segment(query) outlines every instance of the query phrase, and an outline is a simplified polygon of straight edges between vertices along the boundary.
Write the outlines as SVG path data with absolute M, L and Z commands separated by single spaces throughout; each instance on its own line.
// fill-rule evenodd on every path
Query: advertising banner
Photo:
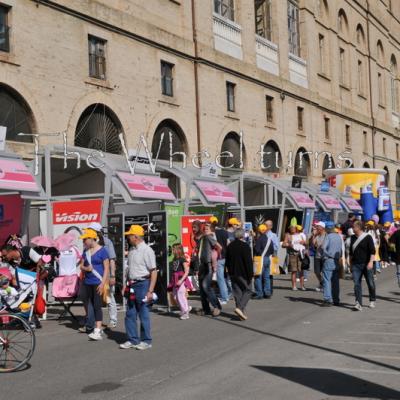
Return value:
M 215 182 L 205 181 L 196 180 L 195 183 L 202 193 L 208 202 L 213 203 L 222 203 L 237 204 L 238 202 L 235 193 L 224 184 L 219 182 Z
M 315 208 L 315 201 L 311 199 L 311 197 L 307 194 L 309 193 L 293 191 L 289 191 L 288 193 L 289 195 L 293 200 L 299 209 L 300 208 Z
M 203 223 L 209 221 L 209 218 L 213 215 L 191 215 L 181 216 L 181 233 L 182 243 L 186 257 L 190 258 L 194 244 L 191 237 L 192 233 L 192 225 L 193 221 L 198 220 Z
M 0 243 L 3 244 L 6 240 L 10 234 L 20 234 L 21 225 L 22 221 L 23 207 L 23 201 L 20 195 L 0 195 Z
M 328 210 L 339 210 L 341 209 L 341 205 L 339 200 L 332 196 L 327 194 L 319 194 L 318 197 L 323 204 L 324 208 L 325 208 Z
M 29 171 L 22 160 L 18 160 L 0 159 L 0 188 L 7 190 L 13 190 L 35 192 L 39 192 L 40 190 L 34 177 Z

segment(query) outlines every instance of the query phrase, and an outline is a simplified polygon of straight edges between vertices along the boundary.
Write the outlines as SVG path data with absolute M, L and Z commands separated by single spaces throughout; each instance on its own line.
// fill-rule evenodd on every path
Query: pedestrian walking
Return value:
M 380 264 L 379 250 L 380 244 L 380 233 L 377 227 L 376 217 L 377 219 L 379 217 L 374 215 L 372 218 L 376 218 L 369 220 L 366 224 L 366 231 L 372 238 L 374 243 L 375 251 L 375 258 L 373 264 L 373 270 L 374 278 L 376 281 L 377 277 L 377 273 L 381 273 Z
M 232 284 L 232 288 L 236 306 L 235 311 L 241 320 L 246 320 L 247 316 L 245 312 L 247 303 L 251 297 L 251 283 L 253 275 L 253 265 L 250 246 L 245 241 L 245 232 L 242 228 L 235 230 L 235 240 L 228 245 L 226 253 L 226 265 Z
M 362 310 L 362 277 L 365 278 L 369 292 L 370 308 L 375 308 L 376 294 L 375 283 L 373 273 L 373 265 L 375 257 L 375 247 L 373 239 L 371 235 L 364 231 L 364 227 L 362 221 L 356 221 L 353 225 L 354 234 L 351 238 L 350 253 L 354 285 L 355 301 L 354 309 L 360 311 Z
M 128 255 L 127 280 L 126 287 L 124 291 L 127 298 L 127 310 L 125 318 L 125 325 L 127 338 L 126 342 L 120 345 L 120 349 L 125 349 L 134 348 L 138 350 L 146 350 L 152 347 L 150 308 L 153 301 L 154 291 L 157 279 L 157 275 L 155 254 L 152 248 L 144 242 L 144 229 L 139 225 L 131 225 L 129 231 L 125 232 L 130 248 Z M 139 317 L 140 324 L 140 331 L 138 331 L 137 321 Z
M 306 238 L 304 233 L 297 232 L 297 226 L 292 224 L 289 228 L 289 232 L 285 236 L 282 246 L 287 249 L 288 257 L 288 269 L 291 274 L 292 290 L 297 291 L 296 278 L 297 280 L 297 274 L 299 274 L 300 284 L 301 290 L 306 290 L 304 283 L 304 276 L 302 266 L 302 258 L 304 257 L 306 248 Z
M 316 291 L 320 292 L 323 288 L 323 280 L 322 276 L 323 264 L 323 245 L 326 238 L 325 223 L 320 221 L 314 225 L 315 229 L 312 236 L 311 241 L 314 248 L 314 273 L 320 285 L 316 287 Z
M 172 273 L 172 279 L 169 285 L 169 289 L 171 287 L 174 298 L 180 309 L 180 319 L 185 320 L 189 319 L 189 313 L 191 309 L 189 306 L 187 298 L 187 289 L 192 287 L 188 278 L 189 272 L 189 264 L 185 257 L 184 250 L 182 244 L 178 243 L 172 246 L 173 259 L 170 264 L 170 270 Z
M 221 247 L 220 256 L 217 261 L 217 280 L 220 296 L 220 303 L 223 305 L 227 304 L 229 300 L 229 293 L 227 280 L 225 274 L 226 270 L 225 266 L 226 260 L 225 261 L 227 247 L 229 238 L 227 231 L 225 229 L 218 227 L 218 218 L 214 216 L 210 218 L 210 223 L 213 225 L 217 241 Z
M 235 237 L 234 232 L 241 227 L 241 222 L 235 217 L 231 217 L 233 218 L 229 218 L 228 223 L 227 231 L 228 233 L 228 238 L 229 242 L 231 242 L 235 240 Z
M 212 253 L 213 249 L 218 243 L 211 229 L 210 223 L 205 223 L 203 229 L 203 235 L 200 240 L 198 253 L 199 257 L 199 280 L 200 294 L 202 306 L 202 313 L 206 315 L 212 315 L 215 317 L 219 315 L 222 308 L 220 303 L 212 286 L 213 271 L 212 266 Z M 211 312 L 210 303 L 214 309 Z
M 382 269 L 386 269 L 389 265 L 390 261 L 389 254 L 389 230 L 391 226 L 391 222 L 385 222 L 380 228 L 379 230 L 380 234 L 380 242 L 379 253 L 381 261 L 381 265 Z
M 340 301 L 339 273 L 340 269 L 339 260 L 344 256 L 343 251 L 343 239 L 335 230 L 335 224 L 331 221 L 327 221 L 325 224 L 327 234 L 322 247 L 323 267 L 322 271 L 323 283 L 323 290 L 324 306 L 339 305 Z
M 97 341 L 103 339 L 102 334 L 102 325 L 103 317 L 102 308 L 104 291 L 109 279 L 109 257 L 106 249 L 99 244 L 99 239 L 95 230 L 85 228 L 84 233 L 80 237 L 83 241 L 85 250 L 81 261 L 80 268 L 84 275 L 81 294 L 86 310 L 93 309 L 95 323 L 94 330 L 88 335 L 89 339 Z
M 396 264 L 396 270 L 398 285 L 400 288 L 400 225 L 397 221 L 395 224 L 396 229 L 392 234 L 389 240 L 394 246 L 394 260 Z
M 116 255 L 114 246 L 112 242 L 104 233 L 104 229 L 100 223 L 94 222 L 87 227 L 96 231 L 99 238 L 99 243 L 104 246 L 108 253 L 109 257 L 110 264 L 109 287 L 109 297 L 107 302 L 109 317 L 109 324 L 106 326 L 111 329 L 116 327 L 118 318 L 117 306 L 115 298 L 116 272 Z M 88 317 L 89 321 L 92 318 Z

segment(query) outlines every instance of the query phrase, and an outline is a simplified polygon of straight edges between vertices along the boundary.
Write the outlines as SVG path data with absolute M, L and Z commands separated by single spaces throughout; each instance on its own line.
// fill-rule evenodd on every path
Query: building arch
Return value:
M 294 175 L 303 177 L 307 178 L 311 173 L 311 163 L 309 155 L 304 147 L 301 147 L 297 150 L 294 162 Z
M 338 30 L 339 34 L 345 37 L 348 37 L 349 28 L 347 16 L 343 8 L 341 8 L 338 13 Z
M 269 173 L 279 173 L 282 168 L 282 156 L 278 144 L 273 140 L 268 140 L 263 147 L 264 154 L 263 155 L 263 164 L 265 167 L 262 171 Z
M 385 167 L 383 168 L 386 172 L 385 177 L 384 175 L 385 182 L 385 186 L 388 187 L 389 187 L 390 183 L 390 175 L 389 170 L 387 166 L 383 166 Z
M 246 154 L 245 147 L 243 142 L 240 141 L 244 139 L 237 133 L 231 130 L 224 138 L 221 147 L 221 156 L 225 152 L 230 152 L 234 157 L 221 157 L 220 163 L 224 168 L 228 168 L 243 169 L 245 165 L 246 161 Z
M 362 167 L 365 168 L 371 168 L 369 163 L 366 161 L 364 162 Z
M 399 112 L 399 100 L 398 79 L 398 69 L 396 57 L 393 53 L 390 60 L 390 81 L 391 99 L 392 111 L 397 112 Z
M 377 42 L 377 59 L 381 65 L 385 65 L 385 57 L 383 45 L 381 40 L 379 39 Z

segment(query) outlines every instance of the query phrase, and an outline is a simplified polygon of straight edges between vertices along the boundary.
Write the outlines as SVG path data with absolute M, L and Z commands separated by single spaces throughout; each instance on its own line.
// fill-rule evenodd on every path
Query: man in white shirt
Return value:
M 128 309 L 126 314 L 125 321 L 126 332 L 128 341 L 120 345 L 120 349 L 125 349 L 134 348 L 138 350 L 145 350 L 152 347 L 150 312 L 149 307 L 153 300 L 153 294 L 157 279 L 157 275 L 155 255 L 153 249 L 144 242 L 144 229 L 138 225 L 132 225 L 129 230 L 125 234 L 131 247 L 128 254 L 127 281 L 127 286 L 124 293 L 127 298 L 127 305 Z M 139 336 L 137 324 L 137 316 L 139 316 L 141 327 Z

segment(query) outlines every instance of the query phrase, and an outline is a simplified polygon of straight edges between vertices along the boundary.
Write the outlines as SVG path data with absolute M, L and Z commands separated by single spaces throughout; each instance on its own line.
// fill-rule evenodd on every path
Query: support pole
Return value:
M 45 147 L 45 181 L 46 203 L 46 211 L 47 231 L 47 235 L 51 237 L 53 236 L 52 212 L 51 201 L 52 192 L 51 187 L 51 164 L 50 149 L 47 147 Z

